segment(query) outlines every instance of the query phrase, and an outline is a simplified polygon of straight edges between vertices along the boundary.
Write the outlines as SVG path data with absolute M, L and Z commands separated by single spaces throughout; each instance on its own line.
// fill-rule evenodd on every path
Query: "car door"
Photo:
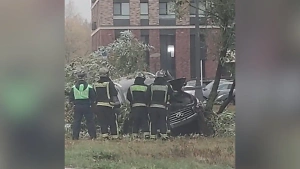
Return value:
M 229 93 L 230 89 L 232 84 L 228 83 L 222 83 L 224 84 L 220 84 L 218 90 L 218 97 L 220 95 Z

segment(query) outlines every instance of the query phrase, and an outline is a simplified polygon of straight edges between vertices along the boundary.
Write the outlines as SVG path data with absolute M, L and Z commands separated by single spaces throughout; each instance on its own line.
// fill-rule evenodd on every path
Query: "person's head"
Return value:
M 100 68 L 99 72 L 100 78 L 103 77 L 109 77 L 109 70 L 106 68 Z
M 86 74 L 84 71 L 81 71 L 77 73 L 77 76 L 78 80 L 85 80 Z
M 138 79 L 145 81 L 146 77 L 145 77 L 144 73 L 140 72 L 138 72 L 135 77 L 135 79 L 137 79 L 140 80 Z

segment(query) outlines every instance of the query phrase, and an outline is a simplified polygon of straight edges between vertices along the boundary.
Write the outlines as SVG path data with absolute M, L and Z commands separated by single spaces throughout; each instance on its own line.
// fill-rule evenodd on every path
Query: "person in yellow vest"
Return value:
M 110 129 L 110 134 L 112 139 L 117 139 L 118 137 L 118 130 L 117 117 L 116 113 L 113 108 L 120 105 L 117 95 L 118 95 L 118 93 L 113 82 L 112 81 L 109 77 L 109 72 L 107 68 L 101 68 L 99 71 L 100 76 L 100 80 L 95 83 L 94 85 L 96 93 L 96 113 L 98 120 L 100 123 L 102 138 L 107 139 L 109 138 L 108 126 Z
M 143 136 L 146 140 L 150 137 L 149 128 L 148 112 L 147 108 L 149 101 L 147 95 L 147 90 L 148 86 L 144 83 L 145 79 L 146 79 L 144 74 L 140 72 L 136 74 L 136 77 L 134 83 L 134 84 L 129 87 L 127 93 L 127 100 L 130 102 L 131 112 L 133 120 L 133 135 L 132 133 L 133 138 L 137 138 L 138 136 L 139 128 L 143 132 Z
M 69 97 L 69 101 L 74 104 L 74 119 L 72 127 L 73 129 L 73 134 L 72 139 L 74 140 L 78 140 L 81 127 L 81 123 L 83 116 L 85 117 L 87 125 L 89 136 L 90 134 L 90 139 L 96 139 L 96 132 L 94 120 L 94 115 L 92 111 L 91 110 L 91 106 L 94 104 L 95 100 L 95 89 L 83 79 L 87 76 L 84 72 L 80 72 L 78 75 L 78 80 L 75 85 L 71 89 Z
M 147 91 L 149 98 L 150 102 L 149 109 L 150 123 L 151 121 L 150 128 L 151 133 L 150 138 L 152 139 L 156 139 L 158 129 L 160 130 L 161 138 L 164 140 L 168 139 L 167 130 L 167 116 L 168 112 L 167 109 L 168 103 L 172 98 L 173 100 L 172 94 L 173 96 L 173 90 L 170 84 L 166 81 L 165 77 L 166 77 L 165 71 L 161 70 L 156 73 L 156 77 L 154 81 L 154 83 L 149 86 Z

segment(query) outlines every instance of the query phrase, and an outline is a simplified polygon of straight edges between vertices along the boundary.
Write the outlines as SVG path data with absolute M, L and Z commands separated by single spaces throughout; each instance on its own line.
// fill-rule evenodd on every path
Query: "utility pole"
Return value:
M 196 9 L 195 22 L 195 59 L 196 77 L 196 84 L 195 95 L 200 101 L 204 101 L 202 88 L 201 83 L 202 85 L 202 59 L 200 55 L 200 31 L 199 9 L 199 0 L 195 0 Z M 201 82 L 200 80 L 201 78 Z

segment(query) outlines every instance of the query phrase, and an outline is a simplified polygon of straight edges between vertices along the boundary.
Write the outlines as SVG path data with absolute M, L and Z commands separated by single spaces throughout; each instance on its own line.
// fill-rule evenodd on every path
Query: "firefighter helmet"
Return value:
M 144 73 L 140 72 L 137 73 L 135 78 L 141 78 L 145 79 L 145 77 Z
M 166 72 L 163 70 L 158 71 L 156 73 L 156 77 L 165 77 L 166 76 Z
M 108 77 L 109 75 L 109 70 L 106 68 L 100 68 L 99 73 L 100 77 Z

